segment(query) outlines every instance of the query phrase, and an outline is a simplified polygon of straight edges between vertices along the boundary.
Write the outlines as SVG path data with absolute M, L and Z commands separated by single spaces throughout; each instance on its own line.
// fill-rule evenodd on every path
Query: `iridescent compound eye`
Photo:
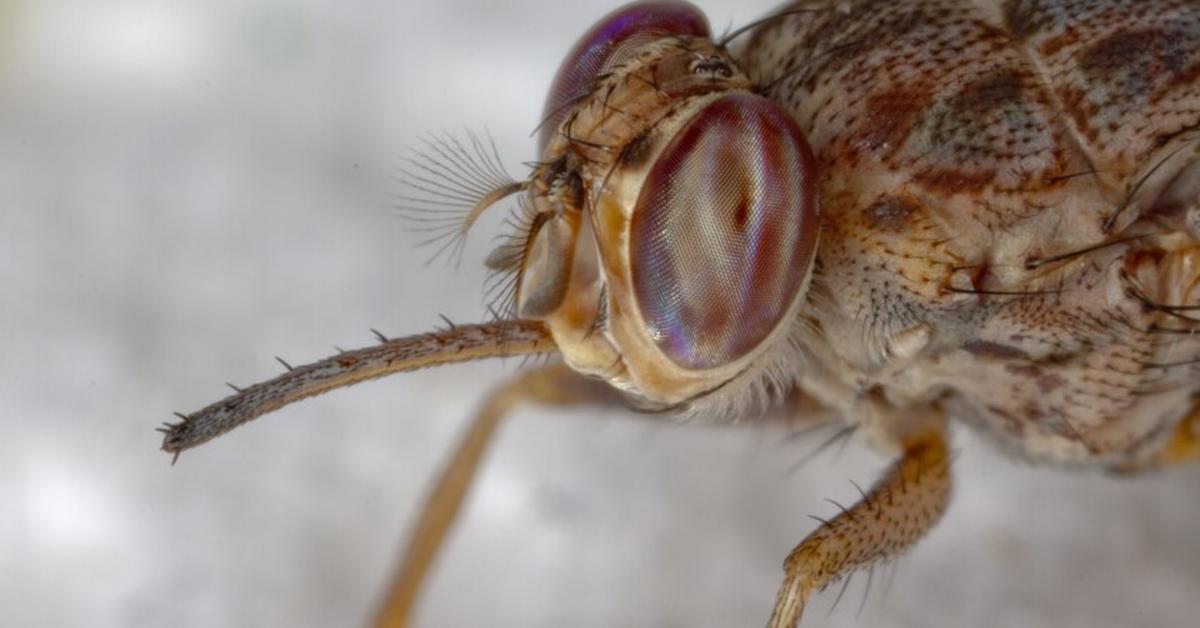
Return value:
M 657 159 L 645 180 L 632 216 L 630 248 L 633 288 L 648 332 L 663 353 L 681 367 L 700 370 L 725 366 L 754 350 L 776 329 L 797 298 L 809 272 L 818 234 L 816 165 L 804 135 L 787 113 L 767 98 L 739 92 L 713 101 L 683 125 Z
M 587 95 L 596 78 L 624 60 L 631 50 L 665 35 L 689 35 L 708 38 L 710 30 L 706 18 L 698 8 L 687 2 L 673 1 L 634 2 L 616 10 L 603 18 L 579 40 L 561 64 L 546 100 L 538 146 L 540 154 L 568 113 L 569 104 Z

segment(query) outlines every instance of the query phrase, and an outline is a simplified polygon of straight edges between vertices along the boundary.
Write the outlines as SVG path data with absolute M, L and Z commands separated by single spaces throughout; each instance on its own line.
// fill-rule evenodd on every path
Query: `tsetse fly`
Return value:
M 420 583 L 499 417 L 522 400 L 567 405 L 618 402 L 669 417 L 745 422 L 765 413 L 832 415 L 897 461 L 856 502 L 821 524 L 788 555 L 769 628 L 795 627 L 814 592 L 908 551 L 943 516 L 951 493 L 948 423 L 969 423 L 1003 448 L 1033 462 L 1122 473 L 1160 469 L 1200 457 L 1200 337 L 1200 4 L 1178 0 L 838 0 L 794 2 L 748 26 L 717 37 L 700 9 L 680 0 L 630 3 L 599 20 L 568 53 L 549 92 L 536 140 L 539 157 L 522 180 L 507 178 L 491 145 L 477 137 L 432 142 L 406 173 L 410 192 L 401 201 L 405 214 L 451 255 L 480 215 L 513 197 L 519 206 L 513 232 L 486 261 L 496 276 L 495 320 L 396 339 L 299 366 L 167 425 L 162 449 L 176 455 L 290 402 L 386 374 L 491 357 L 548 354 L 554 359 L 524 372 L 491 395 L 427 505 L 377 625 L 405 625 Z

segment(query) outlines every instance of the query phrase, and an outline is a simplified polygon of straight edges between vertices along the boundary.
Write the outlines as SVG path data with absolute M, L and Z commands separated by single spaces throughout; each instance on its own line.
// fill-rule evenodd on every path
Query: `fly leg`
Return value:
M 941 426 L 905 442 L 904 454 L 858 503 L 822 525 L 791 552 L 784 564 L 785 575 L 768 628 L 793 628 L 797 626 L 810 595 L 857 570 L 898 556 L 905 552 L 939 520 L 947 505 L 951 489 L 948 449 Z
M 1135 473 L 1160 469 L 1191 463 L 1200 462 L 1200 403 L 1189 412 L 1177 426 L 1173 435 L 1166 445 L 1148 460 L 1126 465 L 1118 466 L 1115 470 L 1121 473 Z
M 385 598 L 375 618 L 374 628 L 400 628 L 408 625 L 414 604 L 425 577 L 457 515 L 494 433 L 504 416 L 520 403 L 530 402 L 556 406 L 581 405 L 591 403 L 615 403 L 617 397 L 610 387 L 577 374 L 561 363 L 556 363 L 522 373 L 490 394 L 467 429 L 452 456 L 445 465 L 426 501 L 391 581 Z
M 1158 455 L 1157 466 L 1164 467 L 1200 461 L 1200 406 L 1196 406 L 1179 425 L 1167 447 Z

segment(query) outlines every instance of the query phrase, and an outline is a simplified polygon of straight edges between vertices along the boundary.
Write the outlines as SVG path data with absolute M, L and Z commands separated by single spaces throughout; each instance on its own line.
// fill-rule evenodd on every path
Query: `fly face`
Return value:
M 817 236 L 815 165 L 805 137 L 784 110 L 758 94 L 724 47 L 711 41 L 705 16 L 686 2 L 632 4 L 601 20 L 568 54 L 548 95 L 540 138 L 541 156 L 526 184 L 527 228 L 492 258 L 509 258 L 517 275 L 513 306 L 518 318 L 544 321 L 568 364 L 579 372 L 604 379 L 649 408 L 712 406 L 711 392 L 725 405 L 740 405 L 774 373 L 786 371 L 794 319 L 810 275 Z

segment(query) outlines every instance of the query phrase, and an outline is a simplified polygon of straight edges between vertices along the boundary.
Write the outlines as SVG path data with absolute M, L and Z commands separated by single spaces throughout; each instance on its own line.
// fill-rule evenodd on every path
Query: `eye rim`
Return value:
M 688 402 L 746 375 L 748 370 L 758 372 L 772 367 L 768 354 L 785 345 L 797 328 L 796 322 L 812 281 L 821 228 L 819 194 L 820 170 L 806 137 L 789 113 L 774 102 L 750 92 L 740 91 L 705 94 L 657 124 L 651 150 L 637 163 L 617 164 L 602 187 L 592 193 L 590 216 L 605 278 L 609 313 L 607 335 L 615 346 L 629 381 L 624 387 L 655 403 L 667 407 Z M 805 195 L 810 199 L 812 230 L 808 233 L 803 275 L 790 302 L 782 307 L 774 328 L 747 353 L 725 364 L 705 369 L 689 369 L 674 362 L 651 337 L 641 312 L 633 282 L 630 245 L 634 212 L 647 176 L 677 135 L 716 101 L 739 94 L 768 101 L 799 133 L 809 183 Z

